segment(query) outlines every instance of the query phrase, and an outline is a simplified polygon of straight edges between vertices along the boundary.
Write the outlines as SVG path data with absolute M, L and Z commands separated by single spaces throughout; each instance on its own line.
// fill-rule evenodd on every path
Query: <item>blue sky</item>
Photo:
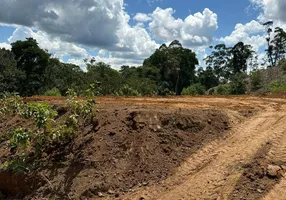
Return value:
M 140 65 L 144 59 L 150 56 L 163 42 L 169 44 L 172 40 L 177 39 L 186 47 L 196 52 L 202 66 L 202 61 L 208 52 L 208 46 L 218 43 L 225 43 L 230 46 L 240 41 L 252 45 L 262 59 L 265 46 L 265 30 L 260 24 L 268 20 L 274 20 L 275 25 L 285 28 L 286 20 L 285 10 L 286 6 L 285 0 L 195 0 L 85 0 L 39 0 L 0 0 L 0 43 L 0 47 L 10 48 L 10 43 L 19 40 L 23 40 L 27 37 L 32 37 L 36 39 L 41 47 L 47 49 L 55 56 L 63 61 L 83 65 L 83 58 L 95 57 L 97 61 L 103 61 L 118 69 L 123 65 Z

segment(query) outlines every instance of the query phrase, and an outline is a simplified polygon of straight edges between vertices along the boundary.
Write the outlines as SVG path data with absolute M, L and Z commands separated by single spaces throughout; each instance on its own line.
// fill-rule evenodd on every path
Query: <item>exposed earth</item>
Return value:
M 265 97 L 238 96 L 240 97 L 171 97 L 167 98 L 143 97 L 103 97 L 97 98 L 97 117 L 99 124 L 95 130 L 90 124 L 82 127 L 79 135 L 72 144 L 53 150 L 51 154 L 58 161 L 50 163 L 49 167 L 24 174 L 12 174 L 8 172 L 0 172 L 0 199 L 83 199 L 168 200 L 217 199 L 266 199 L 273 200 L 286 199 L 286 100 L 283 96 Z M 0 132 L 5 132 L 18 126 L 30 127 L 31 122 L 15 117 L 0 116 Z M 64 104 L 64 98 L 48 97 L 31 97 L 24 101 L 47 101 L 61 111 Z M 0 144 L 0 163 L 4 162 L 12 154 L 7 147 L 7 141 L 3 140 Z M 64 116 L 64 111 L 59 113 Z

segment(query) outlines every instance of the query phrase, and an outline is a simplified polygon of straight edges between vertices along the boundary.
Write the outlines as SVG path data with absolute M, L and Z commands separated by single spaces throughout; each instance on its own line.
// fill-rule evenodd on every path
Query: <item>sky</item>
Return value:
M 180 41 L 184 47 L 192 49 L 197 55 L 200 62 L 200 66 L 204 66 L 203 60 L 209 52 L 209 46 L 221 43 L 231 46 L 240 41 L 253 46 L 254 50 L 258 51 L 260 57 L 264 57 L 265 41 L 265 29 L 261 24 L 270 20 L 274 20 L 274 26 L 280 26 L 286 30 L 286 0 L 176 0 L 59 0 L 0 0 L 0 47 L 11 48 L 10 44 L 18 40 L 24 40 L 29 37 L 36 39 L 40 47 L 47 50 L 54 56 L 65 62 L 77 64 L 84 68 L 83 59 L 93 57 L 99 62 L 101 61 L 111 65 L 114 69 L 119 69 L 123 65 L 137 66 L 142 65 L 143 60 L 148 57 L 163 43 L 168 44 L 175 39 Z

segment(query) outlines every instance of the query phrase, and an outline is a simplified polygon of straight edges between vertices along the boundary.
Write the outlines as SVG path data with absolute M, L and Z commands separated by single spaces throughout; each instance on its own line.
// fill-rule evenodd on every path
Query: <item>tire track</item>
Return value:
M 238 126 L 231 131 L 231 136 L 225 140 L 216 141 L 206 146 L 194 155 L 189 158 L 177 171 L 174 175 L 170 177 L 158 186 L 148 187 L 146 190 L 140 191 L 123 199 L 137 199 L 143 196 L 147 199 L 173 200 L 182 199 L 188 200 L 195 199 L 226 199 L 228 195 L 232 192 L 243 170 L 237 167 L 250 162 L 257 150 L 268 142 L 277 138 L 278 142 L 280 138 L 286 130 L 285 124 L 286 122 L 285 113 L 275 111 L 271 106 L 268 110 L 253 117 Z M 284 155 L 282 155 L 285 150 L 283 148 L 277 151 L 281 152 L 282 157 L 284 160 Z

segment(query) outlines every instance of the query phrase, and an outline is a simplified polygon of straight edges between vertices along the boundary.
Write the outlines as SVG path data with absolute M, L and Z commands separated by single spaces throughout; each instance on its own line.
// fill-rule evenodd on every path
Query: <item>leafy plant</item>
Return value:
M 183 89 L 182 94 L 183 95 L 194 95 L 192 96 L 199 95 L 203 95 L 205 94 L 205 90 L 204 85 L 203 87 L 200 83 L 196 83 L 198 84 L 195 84 Z
M 59 89 L 57 88 L 53 88 L 49 90 L 44 93 L 44 96 L 61 96 L 61 93 Z
M 13 131 L 13 134 L 11 138 L 10 139 L 10 144 L 12 148 L 17 148 L 22 147 L 24 149 L 28 148 L 30 146 L 31 136 L 31 131 L 27 129 L 22 128 L 18 128 Z

